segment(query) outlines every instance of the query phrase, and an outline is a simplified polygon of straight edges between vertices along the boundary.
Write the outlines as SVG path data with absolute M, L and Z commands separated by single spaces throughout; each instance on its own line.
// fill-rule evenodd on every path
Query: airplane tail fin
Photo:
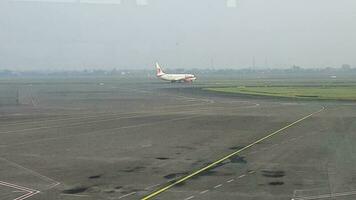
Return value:
M 156 74 L 157 76 L 161 76 L 165 74 L 158 63 L 156 61 Z

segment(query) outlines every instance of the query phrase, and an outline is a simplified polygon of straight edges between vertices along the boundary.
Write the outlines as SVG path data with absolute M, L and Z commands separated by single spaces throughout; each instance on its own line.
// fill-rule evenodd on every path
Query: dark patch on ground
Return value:
M 246 162 L 245 157 L 240 156 L 236 155 L 238 156 L 234 156 L 229 159 L 231 163 L 243 163 L 243 164 L 247 163 L 247 160 Z
M 135 167 L 123 170 L 121 171 L 130 173 L 133 172 L 137 172 L 145 168 L 146 167 L 138 166 L 136 167 Z
M 186 185 L 185 184 L 185 182 L 181 182 L 177 184 L 175 185 L 179 187 Z
M 275 186 L 279 185 L 283 185 L 285 183 L 281 181 L 276 181 L 274 182 L 269 182 L 269 185 Z
M 94 176 L 90 176 L 87 178 L 92 179 L 97 179 L 101 177 L 103 175 L 92 175 Z
M 167 160 L 171 158 L 163 157 L 158 157 L 155 159 L 162 160 Z
M 244 148 L 244 146 L 232 146 L 234 147 L 230 147 L 229 149 L 234 150 L 238 150 Z
M 122 189 L 124 187 L 120 186 L 116 186 L 115 189 Z
M 123 191 L 119 192 L 122 194 L 128 194 L 133 192 L 137 192 L 141 190 L 137 189 L 131 188 L 132 189 L 127 189 Z
M 267 170 L 262 170 L 262 175 L 266 177 L 277 178 L 283 177 L 285 176 L 285 172 L 280 170 L 275 171 Z
M 78 187 L 71 188 L 63 191 L 62 193 L 67 194 L 75 194 L 82 193 L 89 189 L 88 187 L 80 186 L 76 186 Z
M 163 177 L 166 179 L 171 179 L 186 175 L 188 174 L 186 173 L 174 173 L 166 175 Z
M 195 148 L 194 147 L 184 146 L 176 146 L 176 148 L 183 149 L 194 150 Z
M 211 167 L 210 170 L 213 170 L 219 167 L 223 166 L 229 162 L 222 162 L 220 163 L 219 163 Z M 211 164 L 210 162 L 206 163 L 203 165 L 207 166 Z
M 167 183 L 172 184 L 173 184 L 177 182 L 178 180 L 179 179 L 175 180 L 172 180 Z M 185 185 L 185 182 L 181 182 L 175 185 L 176 186 L 181 186 Z
M 208 170 L 203 172 L 199 175 L 204 176 L 211 176 L 216 174 L 218 172 L 213 170 L 212 170 Z

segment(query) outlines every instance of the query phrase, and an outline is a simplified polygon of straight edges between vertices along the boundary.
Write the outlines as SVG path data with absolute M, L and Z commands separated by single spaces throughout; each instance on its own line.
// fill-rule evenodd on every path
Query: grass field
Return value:
M 205 88 L 205 90 L 220 92 L 231 93 L 236 93 L 254 95 L 272 96 L 279 97 L 301 98 L 306 99 L 323 99 L 328 100 L 326 99 L 335 100 L 356 100 L 356 86 L 255 86 L 253 87 L 227 87 L 209 88 Z

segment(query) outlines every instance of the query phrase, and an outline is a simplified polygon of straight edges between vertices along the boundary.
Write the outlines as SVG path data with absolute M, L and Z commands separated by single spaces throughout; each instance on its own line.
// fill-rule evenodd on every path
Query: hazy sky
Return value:
M 345 62 L 356 67 L 356 0 L 236 0 L 156 0 L 137 0 L 139 7 L 134 0 L 81 0 L 60 0 L 20 1 L 0 0 L 0 69 L 47 69 L 120 68 L 149 68 L 157 60 L 167 67 L 225 67 L 251 67 L 255 59 L 255 67 L 288 67 L 294 64 L 309 67 L 339 66 Z

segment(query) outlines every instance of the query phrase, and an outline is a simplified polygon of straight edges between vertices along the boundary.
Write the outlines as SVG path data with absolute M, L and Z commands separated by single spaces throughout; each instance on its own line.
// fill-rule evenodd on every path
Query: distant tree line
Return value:
M 344 64 L 339 67 L 311 68 L 305 68 L 300 66 L 294 65 L 289 68 L 244 68 L 240 69 L 224 68 L 212 68 L 208 69 L 196 68 L 191 69 L 179 68 L 172 68 L 166 71 L 172 73 L 190 73 L 203 74 L 210 75 L 208 74 L 223 75 L 230 75 L 253 74 L 299 74 L 322 73 L 341 73 L 356 74 L 356 68 L 348 64 Z M 114 68 L 110 70 L 95 69 L 93 70 L 84 69 L 86 70 L 63 70 L 59 71 L 45 70 L 21 71 L 11 70 L 6 69 L 4 70 L 0 70 L 0 77 L 10 77 L 33 76 L 132 76 L 136 75 L 149 76 L 155 76 L 155 70 L 141 69 L 120 69 Z

